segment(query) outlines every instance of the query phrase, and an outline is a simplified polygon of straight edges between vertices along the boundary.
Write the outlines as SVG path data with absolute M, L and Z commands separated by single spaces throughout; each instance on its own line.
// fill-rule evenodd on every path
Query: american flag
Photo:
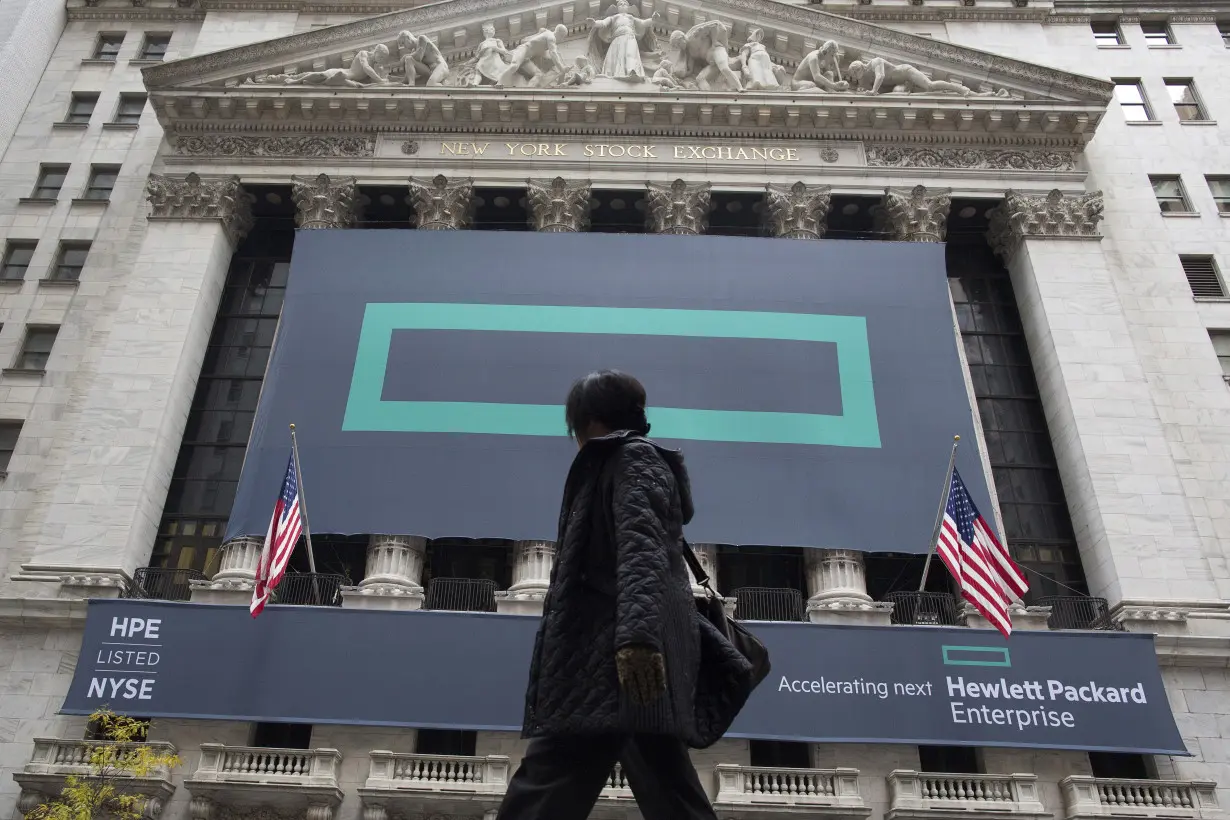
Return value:
M 273 513 L 262 552 L 250 607 L 251 616 L 256 617 L 262 610 L 285 573 L 289 561 L 303 528 L 303 521 L 301 516 L 298 483 L 293 450 L 287 470 Z
M 963 596 L 1007 638 L 1012 631 L 1008 608 L 1011 602 L 1018 599 L 1029 590 L 1020 566 L 1014 563 L 972 501 L 958 473 L 954 468 L 938 546 L 940 557 L 958 582 Z

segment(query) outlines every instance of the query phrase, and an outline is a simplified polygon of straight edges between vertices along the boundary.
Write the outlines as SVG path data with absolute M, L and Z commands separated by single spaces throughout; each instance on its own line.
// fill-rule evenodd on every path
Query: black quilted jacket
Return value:
M 558 550 L 531 666 L 524 727 L 525 736 L 639 732 L 674 735 L 695 746 L 713 742 L 698 731 L 695 707 L 702 623 L 697 614 L 681 547 L 682 529 L 693 513 L 687 474 L 680 455 L 625 431 L 588 442 L 576 456 L 567 478 L 559 525 Z M 615 662 L 617 648 L 633 644 L 648 645 L 664 652 L 669 693 L 652 704 L 638 707 L 620 693 Z

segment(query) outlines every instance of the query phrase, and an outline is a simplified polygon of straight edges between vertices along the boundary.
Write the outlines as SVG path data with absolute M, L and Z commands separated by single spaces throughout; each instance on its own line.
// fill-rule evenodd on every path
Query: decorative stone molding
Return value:
M 688 183 L 680 178 L 671 183 L 648 183 L 646 202 L 647 225 L 651 233 L 681 235 L 701 235 L 707 230 L 710 207 L 711 184 L 707 183 Z
M 944 242 L 947 218 L 951 203 L 951 189 L 935 190 L 919 185 L 910 190 L 887 188 L 880 205 L 876 206 L 874 213 L 879 230 L 887 234 L 887 238 L 896 241 L 923 242 Z
M 475 820 L 492 816 L 499 805 L 507 788 L 512 766 L 510 759 L 503 755 L 466 756 L 413 754 L 376 750 L 371 752 L 368 777 L 357 791 L 362 802 L 361 820 L 397 820 L 408 817 L 430 820 Z
M 1142 780 L 1106 778 L 1076 775 L 1062 778 L 1060 785 L 1065 820 L 1093 820 L 1097 818 L 1178 818 L 1186 820 L 1210 820 L 1223 817 L 1217 796 L 1217 783 L 1212 781 Z
M 1075 196 L 1066 195 L 1057 189 L 1044 196 L 1028 195 L 1011 190 L 1007 191 L 1003 202 L 992 211 L 987 236 L 994 251 L 1006 260 L 1011 259 L 1025 238 L 1101 239 L 1097 224 L 1103 219 L 1104 204 L 1102 191 Z
M 1009 605 L 1009 617 L 1014 631 L 1045 631 L 1049 629 L 1049 621 L 1051 614 L 1051 606 L 1026 606 L 1017 601 Z M 969 628 L 984 629 L 993 629 L 997 628 L 973 606 L 965 601 L 959 601 L 958 622 Z
M 556 550 L 554 541 L 515 541 L 513 545 L 514 558 L 512 583 L 509 590 L 495 593 L 497 613 L 540 615 L 550 583 Z
M 75 777 L 88 781 L 95 770 L 90 761 L 92 753 L 100 746 L 136 748 L 137 744 L 117 744 L 112 742 L 49 738 L 36 738 L 30 759 L 20 771 L 14 772 L 13 777 L 22 790 L 18 800 L 18 810 L 24 816 L 54 795 L 59 795 L 68 777 Z M 152 770 L 140 777 L 126 778 L 123 788 L 125 792 L 139 796 L 138 813 L 146 820 L 158 820 L 166 803 L 175 791 L 170 770 L 164 767 Z M 156 753 L 176 754 L 176 747 L 169 742 L 152 741 L 147 744 Z
M 865 557 L 862 552 L 848 550 L 808 549 L 805 553 L 805 564 L 809 598 L 806 605 L 808 622 L 829 624 L 890 625 L 893 604 L 873 601 L 866 591 Z
M 866 147 L 867 166 L 878 167 L 997 170 L 1048 171 L 1076 171 L 1078 152 L 1067 150 L 1033 150 L 990 148 L 951 148 L 905 147 L 873 145 Z
M 790 186 L 769 183 L 766 187 L 764 210 L 766 228 L 771 236 L 779 238 L 804 239 L 819 239 L 823 237 L 826 229 L 825 221 L 830 207 L 831 191 L 830 186 L 809 186 L 800 181 Z
M 369 537 L 366 559 L 365 576 L 358 586 L 341 588 L 342 608 L 390 610 L 421 610 L 425 595 L 421 582 L 425 559 L 427 540 L 419 536 L 374 534 Z
M 336 229 L 353 227 L 358 217 L 358 199 L 357 180 L 353 177 L 339 179 L 334 183 L 328 175 L 321 173 L 313 181 L 292 175 L 292 197 L 297 209 L 295 217 L 296 226 L 303 229 Z
M 207 135 L 189 135 L 179 135 L 174 142 L 175 151 L 180 155 L 191 156 L 250 158 L 364 158 L 374 156 L 376 141 L 372 136 L 321 136 L 308 134 L 285 136 Z
M 890 820 L 909 820 L 935 817 L 944 818 L 967 814 L 981 816 L 992 812 L 998 817 L 1016 818 L 1020 820 L 1049 820 L 1052 815 L 1041 805 L 1036 774 L 955 774 L 894 770 L 887 777 L 890 805 L 886 817 Z
M 250 197 L 243 189 L 237 176 L 221 179 L 204 179 L 194 172 L 181 179 L 159 174 L 151 174 L 147 180 L 146 193 L 152 209 L 149 219 L 155 221 L 219 221 L 235 243 L 246 234 L 252 224 Z
M 558 176 L 552 180 L 527 180 L 527 197 L 531 214 L 530 221 L 537 232 L 583 232 L 588 230 L 590 222 L 591 196 L 591 185 L 589 181 L 569 182 Z
M 338 750 L 330 748 L 305 749 L 270 749 L 202 743 L 199 767 L 183 784 L 192 796 L 190 811 L 193 820 L 247 820 L 256 816 L 260 820 L 282 820 L 285 812 L 297 812 L 299 817 L 308 820 L 331 820 L 344 795 L 338 785 L 342 756 Z M 254 803 L 271 811 L 261 819 L 248 807 Z
M 409 183 L 418 230 L 458 230 L 467 228 L 471 224 L 474 207 L 472 194 L 473 184 L 471 178 L 453 182 L 441 174 L 428 181 L 419 181 L 412 178 Z
M 868 816 L 872 810 L 865 805 L 859 789 L 859 770 L 852 768 L 822 769 L 800 768 L 756 767 L 737 764 L 719 764 L 715 767 L 718 781 L 718 791 L 714 801 L 724 815 L 752 807 L 776 807 L 780 810 L 788 808 L 805 811 L 808 815 L 849 819 Z
M 220 568 L 211 579 L 204 581 L 194 580 L 189 582 L 192 602 L 237 605 L 246 604 L 250 601 L 263 548 L 264 539 L 260 537 L 246 536 L 227 541 L 221 548 Z

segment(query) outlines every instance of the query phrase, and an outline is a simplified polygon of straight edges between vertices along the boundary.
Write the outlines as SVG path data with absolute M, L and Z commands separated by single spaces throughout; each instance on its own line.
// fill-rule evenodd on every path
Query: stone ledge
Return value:
M 0 624 L 30 628 L 63 627 L 71 628 L 84 626 L 87 612 L 87 601 L 80 599 L 52 598 L 17 598 L 0 598 Z

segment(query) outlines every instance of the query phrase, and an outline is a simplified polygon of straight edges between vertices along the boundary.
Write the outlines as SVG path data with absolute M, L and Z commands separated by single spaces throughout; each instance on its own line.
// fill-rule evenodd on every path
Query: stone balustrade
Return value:
M 1216 783 L 1206 781 L 1144 780 L 1069 776 L 1060 782 L 1065 817 L 1069 820 L 1082 820 L 1086 818 L 1213 818 L 1222 816 L 1216 794 Z
M 412 754 L 379 750 L 371 752 L 368 778 L 359 793 L 363 803 L 363 820 L 387 820 L 390 815 L 416 816 L 420 814 L 431 814 L 475 811 L 479 813 L 498 807 L 509 781 L 511 762 L 507 756 L 463 756 Z
M 1040 802 L 1036 774 L 953 774 L 895 770 L 887 778 L 890 801 L 888 820 L 900 818 L 967 816 L 972 813 L 989 812 L 1019 818 L 1037 818 L 1050 817 Z
M 819 769 L 760 767 L 726 764 L 719 764 L 716 768 L 718 790 L 715 803 L 723 813 L 742 807 L 795 807 L 807 809 L 809 814 L 848 817 L 866 817 L 872 810 L 865 806 L 859 787 L 858 779 L 859 771 L 853 768 Z
M 177 754 L 176 748 L 168 742 L 153 742 L 146 744 L 119 744 L 107 741 L 70 740 L 49 738 L 36 738 L 30 760 L 21 771 L 13 773 L 14 780 L 22 787 L 18 805 L 22 814 L 27 813 L 40 804 L 60 794 L 66 779 L 71 776 L 88 777 L 94 773 L 93 756 L 101 747 L 134 748 L 144 746 L 160 753 Z M 145 799 L 140 811 L 147 820 L 156 820 L 175 790 L 169 768 L 158 768 L 145 777 L 126 779 L 125 789 L 128 793 L 141 795 Z
M 293 749 L 259 748 L 206 743 L 201 745 L 201 758 L 197 770 L 184 784 L 193 797 L 190 806 L 191 820 L 216 820 L 216 806 L 241 807 L 266 806 L 278 811 L 303 811 L 307 820 L 331 820 L 344 795 L 338 785 L 342 756 L 337 749 Z
M 626 775 L 623 771 L 621 765 L 617 763 L 614 767 L 601 794 L 602 799 L 633 799 L 632 791 L 628 783 Z

